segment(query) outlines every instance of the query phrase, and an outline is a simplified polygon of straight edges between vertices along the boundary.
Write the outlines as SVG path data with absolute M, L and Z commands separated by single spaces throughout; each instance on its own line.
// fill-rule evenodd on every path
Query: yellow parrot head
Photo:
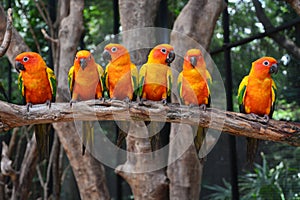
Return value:
M 20 54 L 15 58 L 15 67 L 18 72 L 23 71 L 27 73 L 33 73 L 38 72 L 41 70 L 46 69 L 46 64 L 42 57 L 37 53 L 33 52 L 24 52 Z
M 103 52 L 103 59 L 112 63 L 120 64 L 122 63 L 126 63 L 130 62 L 130 55 L 128 51 L 123 45 L 114 43 L 109 43 L 111 44 L 106 45 Z
M 272 73 L 276 74 L 278 71 L 278 65 L 276 59 L 272 57 L 262 57 L 252 63 L 252 67 L 250 73 L 250 74 L 254 74 L 255 76 L 264 78 L 265 77 L 270 77 Z
M 198 49 L 192 49 L 188 50 L 184 58 L 184 63 L 183 68 L 186 69 L 191 69 L 195 68 L 202 69 L 206 69 L 206 64 L 203 56 L 201 51 Z
M 173 61 L 175 58 L 174 48 L 171 45 L 167 44 L 162 44 L 155 46 L 150 52 L 148 58 L 148 63 L 155 63 L 164 64 L 170 66 L 170 65 Z
M 90 64 L 95 62 L 93 56 L 90 51 L 86 50 L 81 50 L 77 52 L 74 60 L 74 67 L 78 69 L 79 69 L 79 66 L 83 70 L 90 65 Z

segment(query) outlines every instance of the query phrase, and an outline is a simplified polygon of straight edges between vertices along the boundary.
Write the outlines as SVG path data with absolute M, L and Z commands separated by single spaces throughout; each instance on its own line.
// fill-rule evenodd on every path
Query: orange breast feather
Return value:
M 269 115 L 271 109 L 272 101 L 272 94 L 271 90 L 272 84 L 272 79 L 268 78 L 261 80 L 253 77 L 249 77 L 249 79 L 244 100 L 245 109 L 246 113 L 254 113 L 260 115 Z
M 205 77 L 202 77 L 200 73 L 195 69 L 191 69 L 193 70 L 187 70 L 183 71 L 182 90 L 182 98 L 183 98 L 186 105 L 192 104 L 199 105 L 204 104 L 208 104 L 209 91 L 208 90 L 207 83 Z
M 24 72 L 22 72 L 23 82 L 25 89 L 25 93 L 26 103 L 39 104 L 45 103 L 48 100 L 52 101 L 52 94 L 50 84 L 45 70 L 43 73 L 36 73 L 32 74 Z

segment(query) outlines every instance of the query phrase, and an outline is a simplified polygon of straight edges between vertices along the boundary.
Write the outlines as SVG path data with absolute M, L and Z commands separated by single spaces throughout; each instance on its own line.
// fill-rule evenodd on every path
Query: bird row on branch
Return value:
M 139 100 L 142 106 L 146 100 L 158 101 L 165 105 L 171 100 L 171 95 L 173 80 L 172 71 L 170 67 L 175 58 L 175 52 L 173 47 L 168 44 L 160 44 L 154 47 L 150 52 L 148 56 L 148 61 L 138 70 L 136 66 L 130 61 L 130 53 L 123 45 L 110 43 L 104 47 L 103 57 L 108 63 L 104 70 L 95 60 L 91 52 L 87 50 L 78 51 L 74 59 L 74 64 L 70 69 L 68 75 L 68 83 L 71 95 L 70 102 L 70 107 L 78 101 L 82 101 L 94 99 L 100 99 L 103 101 L 108 98 L 127 102 Z M 257 115 L 265 117 L 266 123 L 272 117 L 276 96 L 276 86 L 270 75 L 278 71 L 277 61 L 271 57 L 263 57 L 252 63 L 252 67 L 248 76 L 244 77 L 239 88 L 238 95 L 240 111 L 255 116 Z M 40 55 L 34 52 L 25 52 L 17 55 L 15 66 L 19 74 L 18 82 L 20 91 L 26 102 L 27 112 L 33 105 L 46 103 L 50 109 L 51 103 L 55 100 L 56 90 L 56 78 L 53 71 L 48 67 Z M 191 49 L 186 52 L 183 63 L 182 70 L 177 79 L 177 90 L 180 98 L 181 104 L 192 107 L 197 106 L 204 110 L 210 106 L 211 96 L 210 86 L 212 82 L 211 75 L 207 69 L 205 59 L 200 49 Z M 93 128 L 89 122 L 83 122 L 83 147 L 93 144 Z M 199 127 L 195 142 L 200 148 L 202 140 L 205 135 L 205 130 Z M 42 138 L 46 136 L 45 130 L 40 124 L 35 133 L 41 135 L 36 138 Z M 255 152 L 257 148 L 257 141 L 249 140 L 249 147 Z M 40 140 L 47 142 L 46 138 Z M 41 148 L 46 144 L 40 144 Z

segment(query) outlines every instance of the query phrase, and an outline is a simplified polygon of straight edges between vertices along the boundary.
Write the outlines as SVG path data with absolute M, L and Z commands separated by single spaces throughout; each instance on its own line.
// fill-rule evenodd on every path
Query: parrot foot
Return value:
M 161 101 L 163 105 L 167 105 L 167 99 L 162 99 Z
M 26 106 L 27 112 L 29 112 L 29 109 L 32 108 L 32 103 L 27 103 Z
M 264 122 L 267 123 L 269 122 L 270 118 L 269 116 L 265 114 L 263 118 Z
M 129 97 L 125 97 L 123 100 L 124 102 L 128 103 L 132 102 L 131 101 Z
M 76 100 L 70 99 L 72 100 L 68 103 L 70 103 L 70 107 L 72 107 L 73 103 L 76 103 L 78 101 Z
M 46 101 L 46 107 L 47 105 L 50 110 L 51 107 L 51 101 L 49 100 Z
M 251 113 L 246 116 L 250 116 L 248 117 L 252 120 L 256 120 L 259 116 L 253 113 Z
M 103 97 L 99 98 L 100 103 L 105 103 L 105 99 L 106 98 Z
M 202 104 L 198 107 L 204 111 L 206 111 L 207 108 L 206 104 Z
M 141 98 L 140 101 L 139 105 L 145 105 L 144 102 L 145 101 L 147 100 L 143 98 Z

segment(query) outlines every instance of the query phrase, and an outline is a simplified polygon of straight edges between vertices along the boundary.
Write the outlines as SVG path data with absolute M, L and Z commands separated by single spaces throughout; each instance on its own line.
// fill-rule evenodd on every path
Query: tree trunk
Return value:
M 171 34 L 171 45 L 173 45 L 176 52 L 182 58 L 188 49 L 195 48 L 208 50 L 209 46 L 216 22 L 224 7 L 224 4 L 222 0 L 214 0 L 210 1 L 206 0 L 190 0 L 180 13 L 174 24 L 172 33 Z M 184 137 L 183 141 L 191 141 L 191 145 L 183 154 L 180 158 L 171 163 L 168 167 L 167 174 L 170 180 L 170 199 L 198 199 L 200 194 L 203 169 L 203 162 L 200 162 L 194 147 L 193 139 L 194 131 L 190 125 L 184 125 L 172 124 L 170 136 L 170 141 L 172 141 L 180 131 L 182 137 Z M 169 157 L 170 163 L 174 158 L 178 157 L 178 141 L 171 144 L 169 151 Z M 180 72 L 182 69 L 182 63 L 181 59 L 177 57 L 172 65 L 176 72 Z M 175 98 L 171 99 L 176 102 Z M 176 76 L 173 80 L 177 80 Z
M 110 199 L 105 179 L 104 167 L 90 155 L 81 156 L 81 141 L 75 130 L 73 123 L 61 123 L 54 126 L 68 156 L 75 175 L 80 193 L 82 199 Z M 70 96 L 68 90 L 67 76 L 69 68 L 73 65 L 73 61 L 83 29 L 83 16 L 82 14 L 84 6 L 84 0 L 74 0 L 68 1 L 60 0 L 59 5 L 60 13 L 59 18 L 60 22 L 59 35 L 59 41 L 58 50 L 60 54 L 59 59 L 59 65 L 56 72 L 58 87 L 57 100 L 61 102 L 70 100 Z M 12 64 L 14 64 L 15 57 L 20 53 L 26 51 L 30 51 L 29 47 L 24 43 L 23 39 L 13 27 L 13 33 L 11 42 L 6 54 Z M 0 5 L 0 41 L 2 41 L 6 26 L 5 13 L 2 7 Z
M 132 122 L 126 139 L 127 143 L 127 151 L 135 153 L 136 159 L 128 156 L 125 164 L 120 166 L 115 171 L 124 178 L 129 184 L 132 190 L 135 199 L 168 199 L 168 191 L 167 178 L 163 169 L 151 170 L 148 172 L 136 173 L 136 169 L 142 170 L 146 163 L 150 162 L 145 160 L 145 156 L 151 152 L 151 146 L 149 140 L 150 139 L 138 138 L 134 136 L 144 127 L 143 133 L 147 133 L 144 122 Z M 153 27 L 156 18 L 156 14 L 159 6 L 160 0 L 142 0 L 138 1 L 134 0 L 119 0 L 120 19 L 123 30 L 122 38 L 125 46 L 126 46 L 131 54 L 132 62 L 139 66 L 143 65 L 147 60 L 147 56 L 150 48 L 154 47 L 155 43 L 155 31 L 142 28 L 149 27 Z M 138 156 L 139 153 L 143 156 Z
M 104 168 L 101 163 L 96 160 L 87 152 L 83 157 L 81 154 L 81 140 L 76 132 L 75 127 L 73 123 L 61 123 L 53 125 L 66 152 L 72 167 L 82 199 L 110 199 L 107 186 L 106 185 Z M 79 42 L 84 28 L 83 25 L 83 18 L 84 0 L 77 0 L 63 1 L 63 0 L 59 2 L 60 8 L 59 14 L 60 24 L 58 37 L 59 43 L 59 60 L 58 69 L 56 69 L 57 81 L 57 102 L 64 102 L 70 100 L 70 96 L 67 79 L 69 70 L 73 63 Z

